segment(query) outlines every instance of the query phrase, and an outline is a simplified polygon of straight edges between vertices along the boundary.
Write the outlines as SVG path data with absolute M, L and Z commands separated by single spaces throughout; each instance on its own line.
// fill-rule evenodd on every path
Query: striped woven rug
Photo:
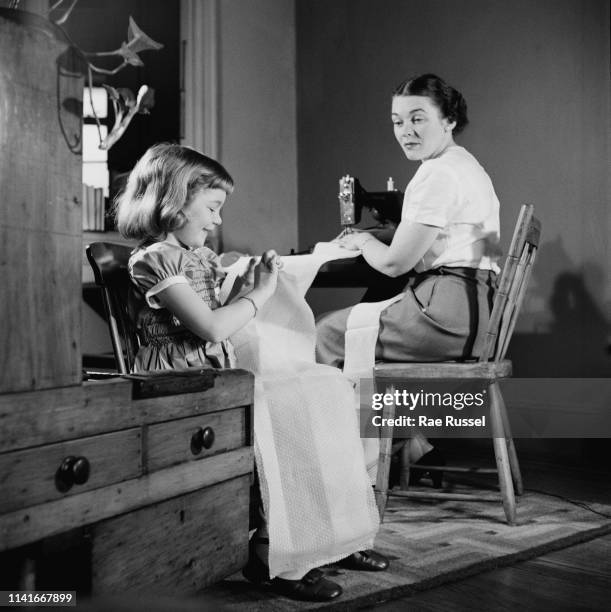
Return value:
M 559 549 L 611 532 L 611 520 L 574 503 L 538 493 L 526 493 L 519 499 L 517 526 L 507 526 L 500 503 L 481 502 L 423 501 L 392 498 L 388 506 L 384 522 L 377 539 L 376 548 L 390 557 L 391 565 L 388 571 L 377 573 L 348 571 L 331 566 L 324 569 L 325 573 L 344 588 L 344 595 L 332 604 L 316 604 L 296 602 L 255 587 L 236 575 L 205 591 L 202 595 L 211 597 L 224 610 L 286 611 L 319 609 L 332 610 L 349 610 L 402 596 Z M 593 510 L 611 517 L 611 507 L 603 504 L 589 504 Z M 456 492 L 468 491 L 466 487 L 454 486 Z

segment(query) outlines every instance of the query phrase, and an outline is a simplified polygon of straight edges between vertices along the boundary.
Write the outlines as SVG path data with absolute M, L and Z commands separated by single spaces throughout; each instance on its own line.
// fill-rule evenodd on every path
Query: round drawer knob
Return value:
M 90 474 L 90 466 L 89 462 L 86 457 L 77 457 L 72 466 L 73 479 L 75 484 L 83 484 L 87 482 Z
M 209 449 L 211 448 L 214 442 L 215 438 L 215 434 L 214 430 L 210 427 L 206 427 L 203 431 L 202 436 L 202 443 L 204 448 Z
M 90 474 L 90 464 L 86 457 L 67 456 L 61 463 L 55 475 L 55 480 L 56 488 L 61 492 L 66 492 L 75 484 L 83 484 L 87 482 Z
M 201 428 L 200 426 L 191 437 L 191 450 L 192 454 L 197 455 L 204 449 L 210 449 L 214 443 L 215 437 L 215 431 L 210 427 Z

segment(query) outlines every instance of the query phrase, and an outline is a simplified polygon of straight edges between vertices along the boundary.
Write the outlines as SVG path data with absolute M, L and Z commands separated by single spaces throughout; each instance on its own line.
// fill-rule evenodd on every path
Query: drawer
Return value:
M 185 597 L 232 574 L 245 565 L 248 555 L 248 515 L 250 476 L 244 475 L 189 494 L 97 523 L 91 528 L 92 546 L 92 595 L 124 593 L 138 591 L 148 594 L 153 593 Z
M 250 436 L 248 427 L 250 407 L 241 407 L 153 425 L 149 426 L 146 436 L 147 459 L 145 461 L 145 470 L 151 472 L 183 462 L 197 460 L 244 446 L 249 444 Z
M 131 429 L 18 451 L 0 454 L 0 513 L 4 513 L 83 492 L 139 476 L 141 472 L 141 438 L 140 427 Z M 69 457 L 80 460 L 79 464 L 72 461 L 64 462 Z M 60 471 L 62 464 L 65 469 Z

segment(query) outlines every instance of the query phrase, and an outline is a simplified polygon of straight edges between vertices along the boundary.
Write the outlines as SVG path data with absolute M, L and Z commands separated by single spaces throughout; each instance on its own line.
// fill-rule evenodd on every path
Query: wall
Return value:
M 220 50 L 220 158 L 234 177 L 237 187 L 224 209 L 223 248 L 257 253 L 272 247 L 284 254 L 297 247 L 297 159 L 294 2 L 284 0 L 260 0 L 253 2 L 238 0 L 221 0 L 219 18 Z
M 512 350 L 520 376 L 608 376 L 611 364 L 607 350 L 611 279 L 609 189 L 609 3 L 604 0 L 519 0 L 509 3 L 499 0 L 334 0 L 297 0 L 299 227 L 301 248 L 338 233 L 337 178 L 348 172 L 358 176 L 366 189 L 382 190 L 389 174 L 402 189 L 417 168 L 405 160 L 392 135 L 390 120 L 390 92 L 403 77 L 427 71 L 436 72 L 462 91 L 468 103 L 471 124 L 457 140 L 474 153 L 490 173 L 502 204 L 503 244 L 507 246 L 520 204 L 532 201 L 543 224 L 543 242 L 530 291 Z M 338 303 L 335 295 L 321 290 L 310 296 L 318 311 Z

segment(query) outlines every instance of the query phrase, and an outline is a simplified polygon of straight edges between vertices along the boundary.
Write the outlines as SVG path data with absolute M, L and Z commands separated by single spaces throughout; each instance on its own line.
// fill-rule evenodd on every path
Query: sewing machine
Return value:
M 349 175 L 345 175 L 339 179 L 339 192 L 338 196 L 340 209 L 340 222 L 344 229 L 342 233 L 350 233 L 353 226 L 360 222 L 364 206 L 369 209 L 372 217 L 381 225 L 385 225 L 389 221 L 397 225 L 400 220 L 403 197 L 403 193 L 395 189 L 393 179 L 389 178 L 387 182 L 387 190 L 379 192 L 368 192 L 361 185 L 358 179 Z
M 375 192 L 368 192 L 361 185 L 358 179 L 349 175 L 345 175 L 339 179 L 339 192 L 340 222 L 343 228 L 342 235 L 351 233 L 353 226 L 361 221 L 363 208 L 368 208 L 374 220 L 378 222 L 377 226 L 365 228 L 365 231 L 372 231 L 381 241 L 390 241 L 393 231 L 392 227 L 400 222 L 403 197 L 403 193 L 395 189 L 392 178 L 387 179 L 387 191 Z M 375 301 L 385 299 L 400 292 L 405 285 L 406 279 L 404 275 L 397 278 L 391 278 L 377 271 L 368 265 L 362 256 L 354 258 L 333 260 L 323 264 L 312 284 L 315 288 L 358 287 L 366 287 L 368 290 L 363 299 L 367 301 Z M 387 238 L 382 237 L 386 232 Z
M 339 192 L 340 222 L 343 228 L 341 235 L 352 233 L 353 227 L 361 221 L 363 208 L 368 208 L 373 219 L 378 222 L 377 226 L 365 228 L 365 231 L 371 231 L 383 242 L 390 242 L 395 226 L 400 222 L 403 198 L 403 192 L 395 189 L 393 179 L 388 177 L 386 191 L 376 192 L 368 192 L 361 185 L 358 179 L 350 175 L 345 175 L 339 179 Z M 367 264 L 363 257 L 359 256 L 355 258 L 339 259 L 327 262 L 321 266 L 311 286 L 315 288 L 361 287 L 369 289 L 363 298 L 367 301 L 375 301 L 385 299 L 399 293 L 405 285 L 406 281 L 405 275 L 395 278 L 388 277 Z M 299 255 L 313 252 L 311 248 L 298 252 L 291 248 L 291 255 Z

